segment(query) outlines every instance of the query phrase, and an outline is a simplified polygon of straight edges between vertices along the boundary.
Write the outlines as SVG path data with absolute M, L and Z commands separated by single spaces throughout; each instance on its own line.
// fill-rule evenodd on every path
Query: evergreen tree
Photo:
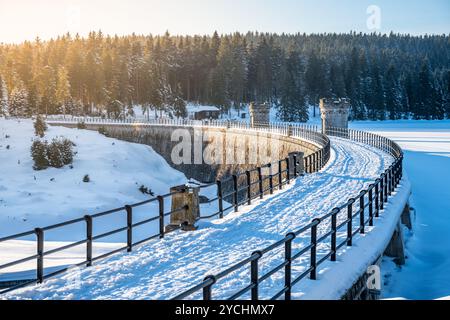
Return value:
M 392 120 L 396 120 L 401 117 L 402 105 L 402 93 L 400 84 L 399 80 L 396 76 L 395 66 L 390 65 L 386 74 L 385 79 L 385 86 L 384 84 L 385 91 L 385 95 L 387 110 L 389 110 L 389 118 Z
M 305 100 L 304 87 L 302 81 L 302 76 L 303 68 L 297 52 L 291 50 L 287 59 L 285 67 L 285 76 L 281 91 L 281 103 L 278 109 L 278 116 L 282 121 L 291 122 L 306 122 L 308 119 L 308 112 Z
M 5 116 L 5 117 L 9 116 L 8 94 L 6 83 L 2 77 L 0 77 L 0 116 Z
M 70 85 L 68 77 L 68 74 L 65 68 L 60 68 L 58 72 L 58 76 L 56 86 L 56 101 L 59 108 L 58 107 L 57 113 L 61 113 L 66 114 L 68 107 L 68 105 L 71 99 L 70 92 Z
M 31 147 L 31 156 L 33 160 L 34 163 L 33 168 L 35 170 L 43 170 L 47 168 L 48 168 L 49 164 L 47 156 L 47 143 L 46 141 L 34 140 Z
M 43 138 L 47 129 L 47 125 L 44 120 L 40 115 L 38 115 L 35 122 L 34 123 L 35 135 L 40 137 Z
M 22 82 L 19 79 L 17 82 L 17 87 L 14 88 L 11 93 L 9 103 L 9 112 L 11 116 L 16 117 L 27 117 L 31 116 L 31 110 L 29 109 L 28 94 Z
M 305 77 L 306 84 L 309 91 L 309 103 L 314 106 L 314 116 L 316 116 L 316 107 L 319 103 L 319 99 L 324 96 L 323 94 L 325 90 L 325 75 L 324 64 L 318 56 L 317 51 L 311 51 L 308 58 L 308 62 Z

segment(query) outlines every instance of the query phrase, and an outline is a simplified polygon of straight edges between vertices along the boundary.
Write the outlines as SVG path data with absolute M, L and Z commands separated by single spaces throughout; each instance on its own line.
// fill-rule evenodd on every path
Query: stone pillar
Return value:
M 193 231 L 198 229 L 195 225 L 197 220 L 200 216 L 199 201 L 199 188 L 185 185 L 181 185 L 183 186 L 178 186 L 170 188 L 170 192 L 173 193 L 172 198 L 170 221 L 170 225 L 166 227 L 166 231 L 173 230 L 181 225 L 183 231 Z M 186 209 L 179 209 L 186 207 Z
M 405 263 L 405 256 L 404 245 L 403 234 L 401 225 L 399 220 L 399 222 L 387 248 L 386 249 L 384 255 L 389 256 L 387 257 L 395 258 L 394 261 L 397 265 L 404 265 Z
M 409 203 L 407 203 L 403 211 L 401 216 L 401 220 L 402 224 L 406 226 L 409 230 L 411 230 L 413 229 L 411 217 L 411 209 Z
M 320 99 L 320 107 L 322 122 L 322 134 L 328 134 L 330 128 L 337 128 L 348 129 L 348 122 L 350 107 L 350 100 L 345 98 L 338 99 Z
M 249 109 L 250 117 L 250 125 L 253 127 L 257 127 L 262 125 L 266 125 L 270 123 L 270 109 L 269 104 L 265 103 L 259 104 L 261 103 L 252 102 L 250 105 Z

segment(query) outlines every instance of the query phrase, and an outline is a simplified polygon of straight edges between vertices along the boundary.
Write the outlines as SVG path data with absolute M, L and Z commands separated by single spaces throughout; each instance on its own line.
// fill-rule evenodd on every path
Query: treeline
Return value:
M 239 110 L 252 101 L 269 102 L 276 106 L 281 121 L 304 121 L 308 119 L 307 105 L 317 105 L 320 97 L 349 97 L 352 102 L 352 118 L 357 119 L 442 119 L 450 116 L 450 35 L 425 36 L 364 34 L 266 34 L 256 33 L 203 36 L 138 36 L 111 37 L 92 31 L 86 39 L 68 34 L 46 42 L 38 39 L 18 45 L 0 44 L 0 113 L 16 116 L 28 116 L 34 114 L 100 114 L 121 118 L 132 113 L 132 105 L 142 105 L 145 111 L 165 111 L 172 116 L 186 116 L 185 102 L 219 106 L 225 114 L 232 108 Z

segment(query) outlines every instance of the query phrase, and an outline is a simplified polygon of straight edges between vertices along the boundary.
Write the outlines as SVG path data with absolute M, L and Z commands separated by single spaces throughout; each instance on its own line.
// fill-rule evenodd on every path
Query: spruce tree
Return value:
M 17 82 L 17 87 L 14 88 L 11 93 L 9 103 L 9 112 L 11 116 L 16 117 L 27 117 L 31 116 L 31 112 L 29 108 L 28 94 L 22 82 L 19 79 Z
M 41 115 L 38 115 L 35 122 L 34 123 L 35 135 L 40 137 L 43 138 L 47 129 L 47 125 L 43 118 L 42 119 Z
M 308 112 L 305 101 L 304 88 L 301 78 L 303 69 L 298 53 L 291 49 L 285 65 L 285 76 L 281 88 L 281 98 L 280 105 L 278 109 L 278 116 L 282 121 L 291 122 L 306 122 L 308 119 Z
M 33 168 L 35 170 L 43 170 L 49 167 L 49 162 L 47 156 L 47 141 L 34 140 L 31 147 L 31 156 L 32 158 L 34 163 Z
M 0 116 L 4 116 L 5 117 L 9 116 L 8 96 L 8 92 L 6 86 L 6 84 L 3 78 L 1 76 L 0 79 Z

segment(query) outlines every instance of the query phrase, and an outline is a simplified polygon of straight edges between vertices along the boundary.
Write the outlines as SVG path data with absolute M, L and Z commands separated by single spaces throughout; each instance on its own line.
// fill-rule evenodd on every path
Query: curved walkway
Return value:
M 393 159 L 381 151 L 359 143 L 332 137 L 332 157 L 329 164 L 319 173 L 308 175 L 298 180 L 287 189 L 265 200 L 250 207 L 243 207 L 244 212 L 230 214 L 222 220 L 201 221 L 199 231 L 187 233 L 177 232 L 168 236 L 164 240 L 152 242 L 144 245 L 131 254 L 120 254 L 110 258 L 90 268 L 73 270 L 40 285 L 24 288 L 11 293 L 4 298 L 12 299 L 168 299 L 198 283 L 207 275 L 217 273 L 249 256 L 251 252 L 269 245 L 279 240 L 287 233 L 298 229 L 315 218 L 326 214 L 334 207 L 347 201 L 350 196 L 354 195 L 374 181 Z M 213 298 L 226 298 L 249 284 L 249 272 L 248 268 L 237 271 L 229 277 L 223 279 L 213 287 Z M 281 271 L 260 285 L 261 298 L 270 297 L 272 293 L 283 286 L 284 273 Z M 293 268 L 293 272 L 301 272 L 307 268 L 310 259 L 305 255 Z M 273 260 L 265 256 L 261 260 L 261 275 L 268 267 L 274 267 Z M 304 247 L 308 237 L 307 233 L 303 238 L 296 239 L 295 248 Z M 321 224 L 322 232 L 327 228 L 326 224 Z M 271 254 L 280 256 L 279 263 L 283 252 Z

